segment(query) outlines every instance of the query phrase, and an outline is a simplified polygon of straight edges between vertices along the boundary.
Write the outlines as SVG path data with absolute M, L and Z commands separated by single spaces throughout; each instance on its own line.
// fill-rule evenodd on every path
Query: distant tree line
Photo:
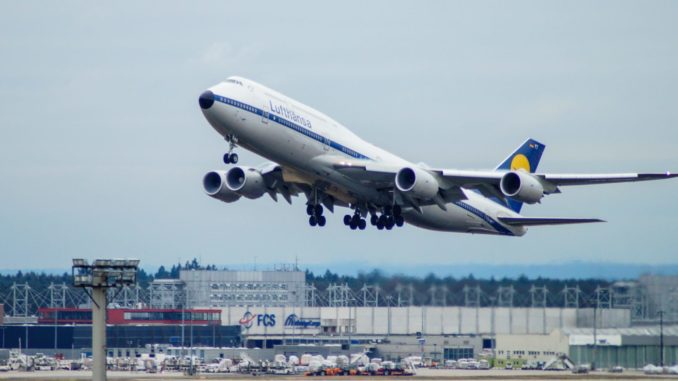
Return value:
M 64 283 L 68 285 L 72 284 L 72 274 L 68 272 L 60 274 L 50 274 L 43 272 L 36 272 L 32 271 L 24 272 L 20 270 L 15 274 L 0 275 L 0 291 L 3 295 L 10 289 L 13 284 L 28 284 L 32 289 L 39 290 L 47 289 L 52 283 L 56 284 L 60 284 Z M 138 284 L 142 287 L 148 287 L 154 279 L 166 279 L 179 278 L 179 272 L 182 270 L 217 270 L 216 265 L 210 265 L 202 266 L 196 258 L 185 262 L 185 264 L 178 263 L 172 266 L 169 271 L 162 264 L 154 274 L 148 272 L 141 267 L 137 273 L 137 278 Z
M 533 299 L 530 290 L 535 286 L 538 290 L 534 295 L 538 306 L 542 303 L 543 293 L 539 288 L 546 287 L 546 306 L 563 306 L 565 302 L 564 287 L 579 287 L 579 306 L 593 306 L 595 302 L 595 290 L 599 287 L 604 288 L 610 286 L 610 282 L 602 279 L 574 279 L 530 278 L 526 277 L 477 279 L 471 274 L 460 278 L 449 276 L 441 277 L 431 273 L 424 277 L 411 276 L 402 274 L 388 275 L 376 269 L 368 272 L 361 272 L 356 275 L 340 275 L 327 270 L 319 276 L 306 269 L 306 282 L 311 284 L 320 292 L 324 292 L 331 285 L 347 285 L 353 291 L 354 304 L 361 305 L 363 286 L 370 286 L 370 292 L 374 293 L 376 286 L 380 295 L 380 305 L 397 305 L 399 295 L 401 305 L 409 304 L 410 300 L 415 305 L 463 305 L 498 306 L 502 301 L 498 293 L 500 287 L 513 287 L 513 305 L 517 307 L 533 306 Z M 70 273 L 54 274 L 18 271 L 15 275 L 0 275 L 0 293 L 7 296 L 13 283 L 22 284 L 26 283 L 36 290 L 44 290 L 51 284 L 72 284 L 72 277 Z M 181 270 L 218 270 L 216 265 L 201 265 L 197 258 L 173 265 L 168 269 L 162 264 L 154 274 L 140 268 L 137 277 L 139 285 L 145 289 L 155 279 L 177 279 Z M 504 293 L 504 304 L 506 304 L 508 295 Z
M 374 286 L 378 286 L 381 296 L 389 296 L 388 304 L 397 306 L 399 293 L 401 305 L 412 301 L 413 305 L 466 305 L 499 306 L 501 302 L 498 292 L 500 287 L 505 287 L 503 304 L 508 305 L 508 288 L 513 287 L 513 307 L 528 307 L 533 305 L 533 295 L 530 291 L 534 292 L 535 305 L 543 306 L 544 286 L 546 290 L 546 306 L 565 306 L 565 288 L 579 288 L 579 306 L 592 306 L 596 303 L 595 292 L 598 287 L 605 288 L 610 286 L 611 282 L 601 279 L 556 279 L 539 277 L 531 279 L 523 275 L 516 278 L 502 278 L 476 279 L 472 274 L 459 278 L 449 276 L 441 277 L 431 273 L 424 277 L 418 277 L 401 274 L 387 275 L 376 269 L 369 272 L 361 272 L 357 276 L 339 275 L 327 270 L 320 276 L 306 269 L 306 282 L 312 284 L 319 290 L 325 290 L 329 285 L 346 284 L 357 293 L 358 305 L 363 295 L 360 291 L 365 285 L 373 287 L 369 290 L 374 296 Z

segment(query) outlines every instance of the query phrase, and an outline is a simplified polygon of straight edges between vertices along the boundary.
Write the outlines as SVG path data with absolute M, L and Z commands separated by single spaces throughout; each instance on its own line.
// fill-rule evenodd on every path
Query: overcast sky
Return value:
M 72 257 L 139 257 L 145 267 L 197 258 L 220 265 L 284 262 L 330 265 L 335 262 L 363 262 L 366 270 L 385 262 L 400 265 L 404 272 L 411 264 L 548 263 L 578 260 L 660 264 L 677 262 L 678 181 L 568 188 L 522 210 L 526 216 L 598 217 L 610 222 L 603 224 L 534 228 L 523 238 L 492 237 L 427 231 L 408 226 L 390 231 L 351 231 L 342 224 L 342 211 L 330 217 L 325 229 L 309 228 L 303 199 L 297 198 L 292 206 L 265 198 L 225 204 L 204 195 L 200 180 L 207 171 L 221 168 L 226 144 L 202 117 L 196 98 L 206 88 L 234 74 L 258 81 L 328 114 L 367 140 L 412 161 L 448 168 L 491 168 L 529 136 L 548 145 L 539 170 L 553 172 L 613 172 L 678 170 L 678 1 L 457 2 L 395 1 L 287 2 L 59 2 L 5 1 L 0 10 L 0 269 L 67 268 Z M 255 165 L 265 160 L 241 150 L 240 163 Z

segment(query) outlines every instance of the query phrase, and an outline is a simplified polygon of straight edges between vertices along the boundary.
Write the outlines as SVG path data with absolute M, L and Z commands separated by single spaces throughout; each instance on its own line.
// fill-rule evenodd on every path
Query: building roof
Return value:
M 596 330 L 596 335 L 610 335 L 633 336 L 651 336 L 655 337 L 660 335 L 660 329 L 659 325 L 652 325 L 650 326 L 638 326 L 627 328 L 600 328 Z M 567 335 L 593 335 L 593 328 L 565 328 L 561 331 Z M 678 336 L 678 325 L 664 325 L 663 330 L 663 336 Z

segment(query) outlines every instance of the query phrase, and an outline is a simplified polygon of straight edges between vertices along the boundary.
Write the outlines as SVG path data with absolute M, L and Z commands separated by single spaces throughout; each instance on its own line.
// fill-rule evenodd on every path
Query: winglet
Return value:
M 673 178 L 678 177 L 678 173 L 673 173 L 669 171 L 664 172 L 666 173 L 639 173 L 638 175 L 638 179 L 643 180 L 657 180 L 662 179 Z

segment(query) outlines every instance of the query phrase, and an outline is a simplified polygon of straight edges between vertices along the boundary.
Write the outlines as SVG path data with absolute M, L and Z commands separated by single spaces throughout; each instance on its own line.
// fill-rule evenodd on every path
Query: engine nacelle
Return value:
M 237 201 L 242 196 L 232 191 L 226 186 L 226 171 L 211 171 L 206 174 L 203 179 L 203 187 L 205 191 L 209 196 L 228 203 Z
M 417 198 L 425 200 L 429 200 L 433 198 L 438 194 L 439 184 L 433 175 L 422 169 L 415 167 L 405 167 L 400 169 L 396 175 L 395 182 L 397 189 L 402 192 L 410 194 Z
M 528 173 L 519 171 L 507 172 L 501 179 L 500 184 L 500 189 L 505 196 L 530 204 L 533 204 L 541 200 L 544 195 L 544 188 L 538 179 Z
M 261 174 L 256 168 L 236 166 L 230 169 L 226 173 L 226 187 L 230 190 L 249 199 L 255 199 L 260 197 L 267 192 L 267 187 Z

